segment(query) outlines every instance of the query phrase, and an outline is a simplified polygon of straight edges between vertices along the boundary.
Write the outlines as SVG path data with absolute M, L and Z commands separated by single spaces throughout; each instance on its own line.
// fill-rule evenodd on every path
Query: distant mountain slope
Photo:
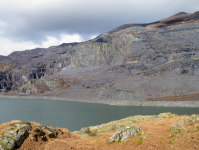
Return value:
M 197 75 L 199 75 L 199 12 L 189 14 L 182 12 L 168 18 L 148 24 L 128 24 L 121 26 L 102 34 L 95 38 L 89 41 L 81 43 L 75 43 L 63 44 L 59 46 L 53 46 L 47 49 L 38 48 L 33 50 L 28 51 L 14 52 L 6 57 L 0 57 L 1 62 L 8 63 L 7 71 L 2 71 L 0 86 L 0 89 L 15 90 L 21 87 L 18 91 L 19 93 L 23 92 L 27 93 L 27 88 L 24 84 L 31 80 L 31 84 L 37 84 L 43 87 L 47 86 L 52 91 L 52 95 L 57 95 L 53 91 L 62 90 L 66 90 L 68 94 L 57 94 L 58 96 L 74 98 L 82 98 L 81 92 L 87 100 L 89 97 L 101 98 L 136 100 L 154 97 L 174 96 L 195 93 L 199 92 L 198 86 L 199 82 Z M 79 96 L 74 94 L 80 92 Z M 162 76 L 164 79 L 159 80 Z M 77 89 L 85 89 L 80 91 Z M 194 81 L 192 84 L 192 77 Z M 168 84 L 169 81 L 173 83 Z

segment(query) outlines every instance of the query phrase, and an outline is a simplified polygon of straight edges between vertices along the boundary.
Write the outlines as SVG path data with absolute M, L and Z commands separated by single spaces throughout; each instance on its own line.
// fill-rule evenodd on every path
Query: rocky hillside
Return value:
M 64 43 L 59 46 L 54 46 L 47 48 L 38 48 L 30 50 L 22 51 L 18 51 L 14 52 L 7 56 L 0 56 L 0 70 L 1 74 L 0 79 L 1 83 L 0 84 L 0 89 L 3 89 L 7 91 L 19 89 L 18 88 L 28 81 L 32 79 L 40 79 L 42 76 L 54 74 L 55 72 L 59 72 L 61 67 L 62 68 L 69 65 L 70 64 L 70 60 L 69 58 L 59 57 L 61 56 L 67 52 L 75 45 L 80 44 L 78 43 Z
M 103 100 L 126 100 L 130 101 L 141 100 L 152 98 L 174 96 L 190 95 L 199 93 L 199 59 L 199 12 L 188 14 L 182 12 L 168 18 L 155 22 L 147 24 L 127 24 L 102 34 L 95 38 L 89 41 L 81 43 L 75 43 L 63 44 L 59 46 L 55 46 L 45 49 L 39 48 L 32 50 L 18 52 L 14 52 L 6 57 L 1 55 L 0 62 L 4 65 L 1 65 L 0 88 L 8 91 L 17 89 L 17 93 L 35 94 L 41 96 L 52 97 L 59 97 L 69 99 L 88 99 L 96 101 Z

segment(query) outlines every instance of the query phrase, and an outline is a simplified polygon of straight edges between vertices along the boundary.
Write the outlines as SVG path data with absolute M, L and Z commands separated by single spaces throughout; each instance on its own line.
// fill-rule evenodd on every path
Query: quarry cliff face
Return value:
M 130 100 L 139 100 L 147 98 L 184 95 L 193 93 L 197 94 L 199 89 L 198 85 L 199 81 L 198 77 L 199 71 L 199 13 L 197 12 L 192 14 L 180 13 L 173 16 L 153 23 L 145 24 L 127 24 L 102 34 L 95 38 L 89 41 L 81 43 L 73 43 L 63 44 L 59 46 L 55 46 L 45 49 L 40 48 L 18 52 L 14 52 L 7 56 L 0 56 L 1 65 L 0 88 L 8 91 L 17 89 L 19 93 L 26 92 L 22 87 L 26 86 L 26 83 L 34 85 L 44 93 L 47 91 L 52 93 L 59 90 L 64 90 L 68 91 L 68 95 L 62 95 L 66 97 L 74 98 L 74 93 L 80 93 L 80 96 L 76 96 L 77 99 L 83 97 L 86 99 L 91 97 Z M 41 90 L 42 88 L 49 90 Z M 81 92 L 77 91 L 81 89 Z
M 17 89 L 25 83 L 32 79 L 40 79 L 42 76 L 54 74 L 55 72 L 59 72 L 62 68 L 69 65 L 70 63 L 70 58 L 66 57 L 60 57 L 61 55 L 66 53 L 68 51 L 75 45 L 80 44 L 78 43 L 65 43 L 59 46 L 54 46 L 47 48 L 38 48 L 30 50 L 14 52 L 7 56 L 0 56 L 0 73 L 1 71 L 0 80 L 1 80 L 0 84 L 0 88 L 8 91 Z

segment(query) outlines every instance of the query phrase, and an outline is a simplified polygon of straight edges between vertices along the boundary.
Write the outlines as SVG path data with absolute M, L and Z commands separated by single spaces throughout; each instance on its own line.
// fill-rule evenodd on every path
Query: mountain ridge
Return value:
M 139 101 L 146 99 L 161 97 L 190 95 L 193 94 L 199 94 L 199 89 L 197 85 L 199 82 L 199 62 L 199 12 L 189 14 L 182 12 L 172 16 L 152 23 L 144 24 L 126 24 L 104 33 L 95 38 L 85 42 L 79 43 L 68 43 L 57 46 L 52 46 L 48 48 L 37 48 L 32 50 L 20 52 L 14 52 L 6 57 L 0 56 L 0 62 L 7 63 L 6 67 L 1 68 L 0 85 L 0 89 L 7 91 L 14 91 L 11 93 L 19 94 L 23 93 L 28 94 L 35 94 L 35 96 L 47 96 L 51 95 L 59 98 L 74 99 L 97 99 L 92 101 L 112 99 L 110 100 L 126 100 L 130 102 Z

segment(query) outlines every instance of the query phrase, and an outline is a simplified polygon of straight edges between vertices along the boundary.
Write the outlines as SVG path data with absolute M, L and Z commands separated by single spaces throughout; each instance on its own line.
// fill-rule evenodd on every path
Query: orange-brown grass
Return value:
M 19 120 L 12 120 L 14 121 L 10 121 L 6 123 L 1 124 L 0 127 L 0 135 L 2 135 L 6 130 L 10 128 L 10 124 L 17 122 L 19 122 Z
M 187 95 L 175 96 L 163 97 L 151 98 L 147 98 L 147 101 L 199 101 L 199 94 L 189 94 L 191 95 Z
M 179 150 L 184 150 L 191 149 L 189 150 L 199 149 L 199 132 L 197 128 L 199 125 L 199 121 L 189 124 L 185 123 L 184 129 L 181 133 L 174 135 L 173 131 L 169 130 L 171 126 L 182 121 L 186 122 L 186 120 L 190 116 L 180 116 L 168 113 L 164 113 L 157 116 L 135 116 L 129 117 L 125 119 L 118 120 L 104 124 L 103 124 L 101 128 L 98 127 L 97 134 L 96 136 L 82 135 L 78 135 L 70 132 L 66 129 L 61 129 L 64 133 L 63 135 L 59 134 L 57 138 L 51 138 L 47 137 L 49 141 L 45 142 L 35 141 L 32 137 L 33 132 L 31 130 L 28 138 L 27 138 L 19 149 L 20 150 L 72 150 L 70 149 L 77 150 L 129 150 L 133 149 L 140 150 L 168 150 L 172 149 Z M 146 132 L 144 136 L 139 135 L 130 137 L 125 141 L 120 143 L 116 142 L 112 143 L 108 143 L 108 139 L 115 133 L 120 126 L 130 126 L 135 118 L 137 118 L 135 125 L 141 128 L 141 132 L 142 131 Z M 2 134 L 2 131 L 9 127 L 9 123 L 5 123 L 0 126 L 0 134 Z M 116 127 L 115 131 L 111 131 L 110 128 L 115 122 L 119 122 Z M 32 126 L 41 126 L 34 122 L 33 121 Z M 96 130 L 96 127 L 90 127 L 91 131 Z M 161 121 L 157 121 L 160 119 L 165 119 Z M 143 141 L 139 142 L 142 137 Z

